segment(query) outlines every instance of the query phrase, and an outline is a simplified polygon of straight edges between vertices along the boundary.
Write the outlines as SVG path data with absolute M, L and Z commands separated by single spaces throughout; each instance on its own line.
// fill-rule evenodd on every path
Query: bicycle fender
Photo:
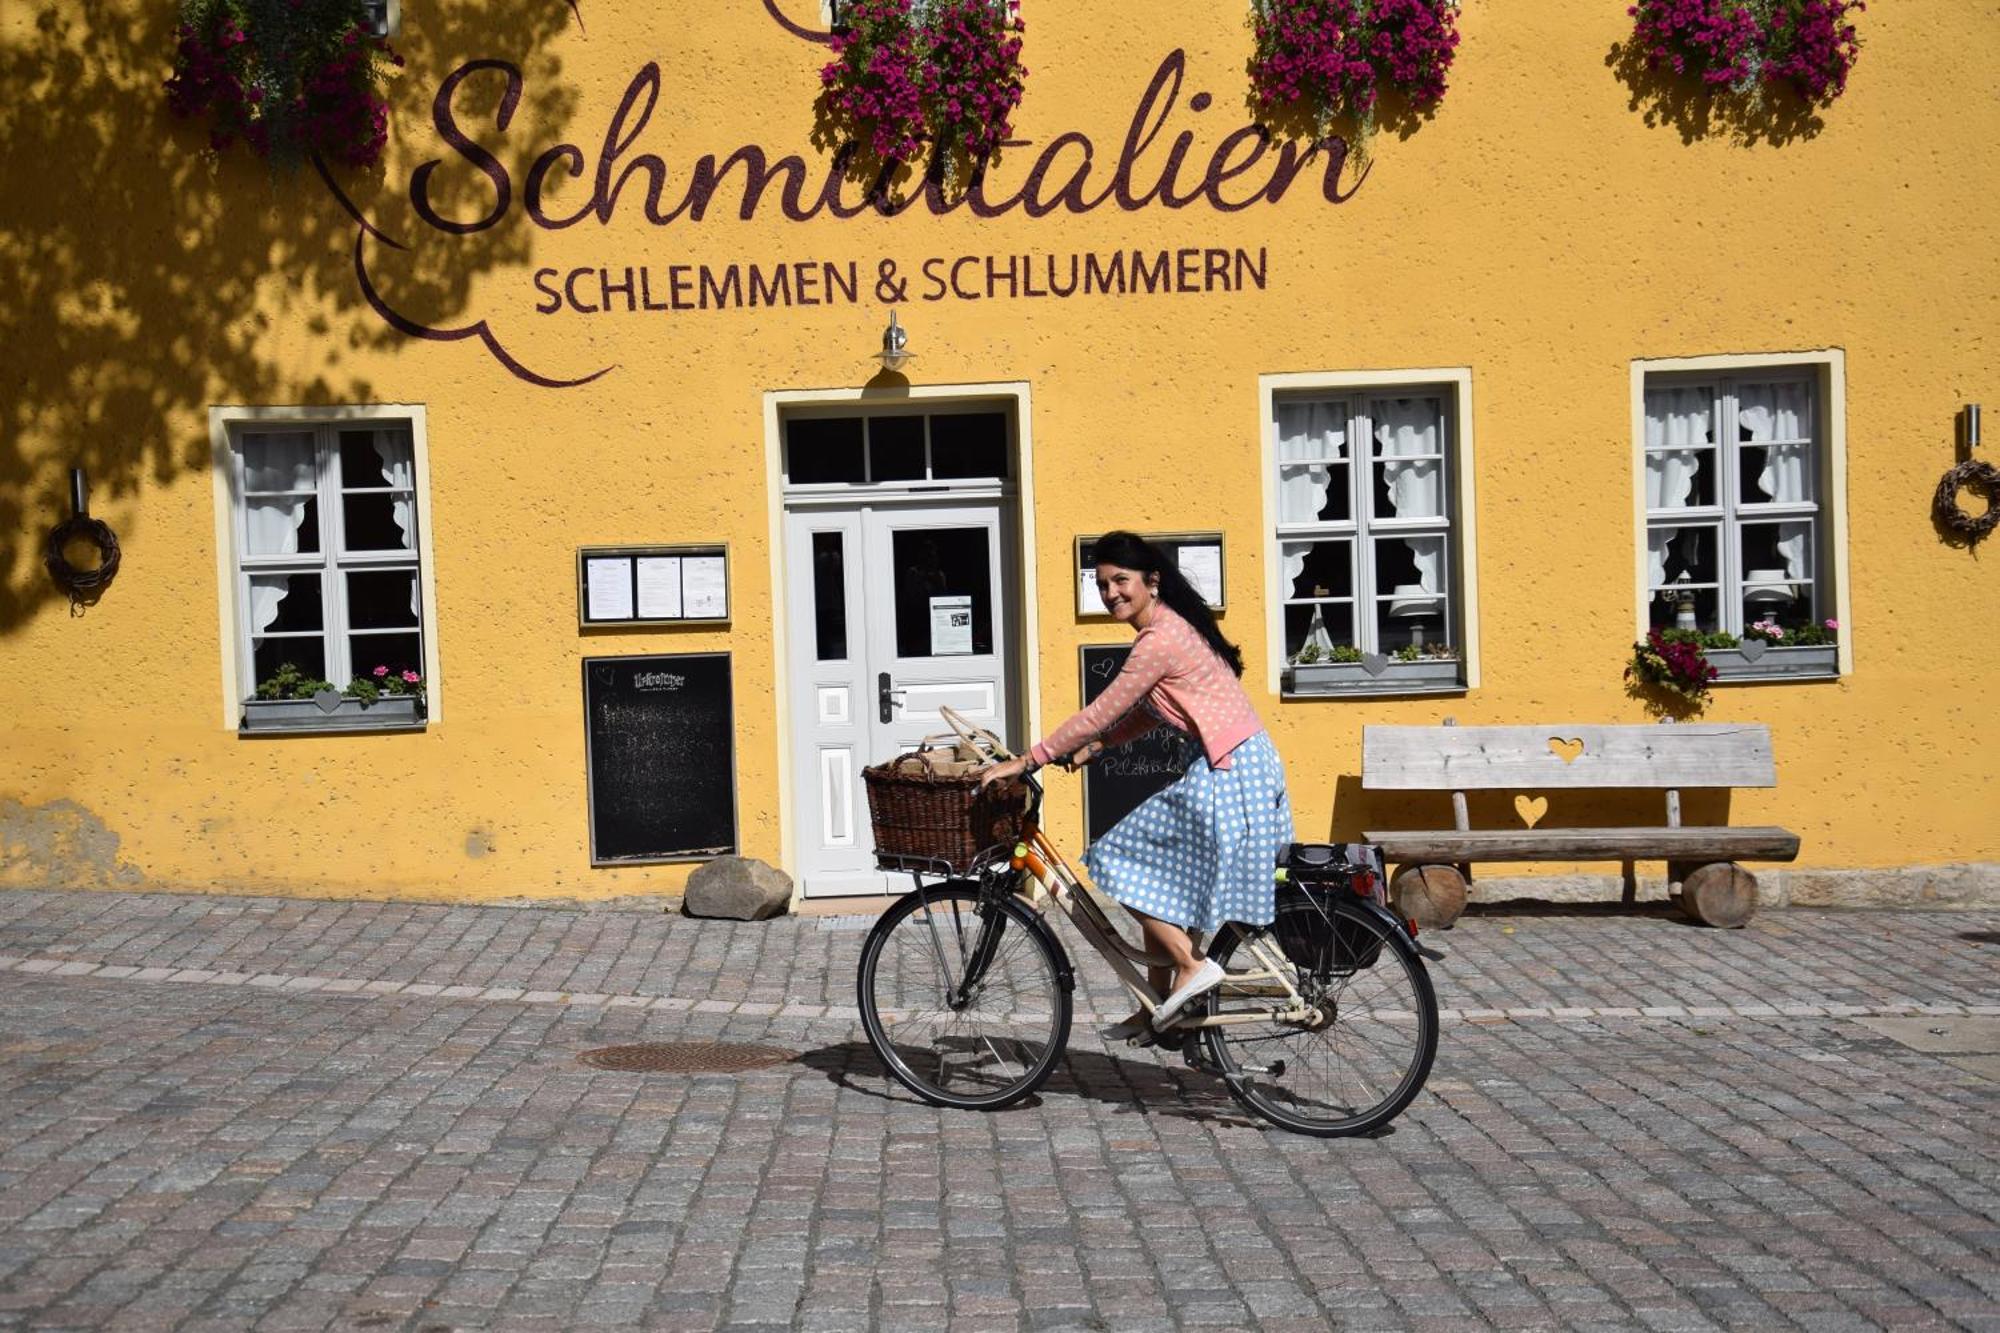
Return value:
M 1003 900 L 1000 909 L 1007 914 L 1016 926 L 1038 934 L 1047 945 L 1049 954 L 1054 960 L 1057 983 L 1065 993 L 1075 993 L 1075 976 L 1069 953 L 1045 919 L 1017 898 L 1010 896 Z M 927 888 L 915 889 L 904 895 L 905 898 L 919 894 L 930 895 L 952 884 L 975 885 L 977 881 L 961 880 L 946 880 Z M 874 930 L 882 929 L 879 922 Z
M 1353 901 L 1384 925 L 1389 927 L 1415 952 L 1429 961 L 1440 962 L 1445 960 L 1446 954 L 1420 943 L 1411 933 L 1407 923 L 1393 912 L 1369 898 L 1356 895 Z
M 1057 983 L 1065 993 L 1075 993 L 1075 979 L 1069 953 L 1044 918 L 1016 900 L 1010 899 L 1008 904 L 1016 923 L 1040 934 L 1049 946 L 1049 953 L 1054 960 Z

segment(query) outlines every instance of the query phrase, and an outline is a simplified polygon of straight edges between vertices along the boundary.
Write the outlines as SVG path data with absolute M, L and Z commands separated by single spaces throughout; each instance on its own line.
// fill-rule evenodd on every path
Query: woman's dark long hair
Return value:
M 1240 649 L 1224 637 L 1208 604 L 1175 565 L 1160 549 L 1133 532 L 1118 530 L 1103 535 L 1094 541 L 1094 560 L 1100 564 L 1110 564 L 1156 577 L 1158 598 L 1196 629 L 1212 649 L 1237 676 L 1244 674 Z

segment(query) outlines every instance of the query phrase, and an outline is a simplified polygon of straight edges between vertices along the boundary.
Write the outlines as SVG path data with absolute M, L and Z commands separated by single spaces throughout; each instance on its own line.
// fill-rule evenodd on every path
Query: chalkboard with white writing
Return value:
M 737 843 L 731 661 L 728 653 L 589 657 L 583 660 L 591 861 L 593 865 L 693 860 L 733 853 Z
M 1145 800 L 1182 776 L 1194 752 L 1192 739 L 1164 725 L 1134 742 L 1107 750 L 1083 770 L 1084 814 L 1087 841 L 1094 842 Z M 1127 645 L 1087 645 L 1081 648 L 1082 703 L 1087 706 L 1101 694 L 1123 666 L 1131 647 Z

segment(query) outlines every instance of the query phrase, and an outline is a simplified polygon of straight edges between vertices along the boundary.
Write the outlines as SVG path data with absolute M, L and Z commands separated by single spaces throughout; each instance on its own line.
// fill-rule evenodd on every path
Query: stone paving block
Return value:
M 368 1327 L 1001 1327 L 1513 1328 L 1979 1326 L 2000 1290 L 1993 1085 L 1855 1025 L 1900 1010 L 1917 1023 L 1999 1010 L 1991 959 L 1953 939 L 1995 915 L 1879 913 L 1863 946 L 1845 914 L 1792 910 L 1725 936 L 1617 916 L 1462 920 L 1433 979 L 1453 1012 L 1430 1085 L 1383 1139 L 1321 1142 L 1266 1131 L 1176 1058 L 1072 1037 L 1071 1058 L 1036 1099 L 1000 1116 L 939 1111 L 886 1084 L 847 1004 L 861 932 L 596 911 L 90 896 L 0 892 L 0 950 L 43 968 L 0 972 L 0 1008 L 28 1038 L 0 1048 L 0 1324 L 165 1329 L 193 1319 L 271 1328 Z M 578 1066 L 577 1050 L 635 1041 L 704 1037 L 776 1042 L 804 1059 L 742 1078 L 622 1074 Z M 1079 958 L 1077 1012 L 1126 1012 L 1102 967 Z

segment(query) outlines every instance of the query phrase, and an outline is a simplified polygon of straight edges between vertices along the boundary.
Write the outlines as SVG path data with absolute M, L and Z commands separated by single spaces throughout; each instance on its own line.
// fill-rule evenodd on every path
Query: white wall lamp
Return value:
M 896 314 L 892 309 L 889 323 L 883 332 L 881 349 L 877 357 L 884 369 L 891 372 L 899 372 L 916 355 L 908 350 L 908 334 L 898 323 Z

